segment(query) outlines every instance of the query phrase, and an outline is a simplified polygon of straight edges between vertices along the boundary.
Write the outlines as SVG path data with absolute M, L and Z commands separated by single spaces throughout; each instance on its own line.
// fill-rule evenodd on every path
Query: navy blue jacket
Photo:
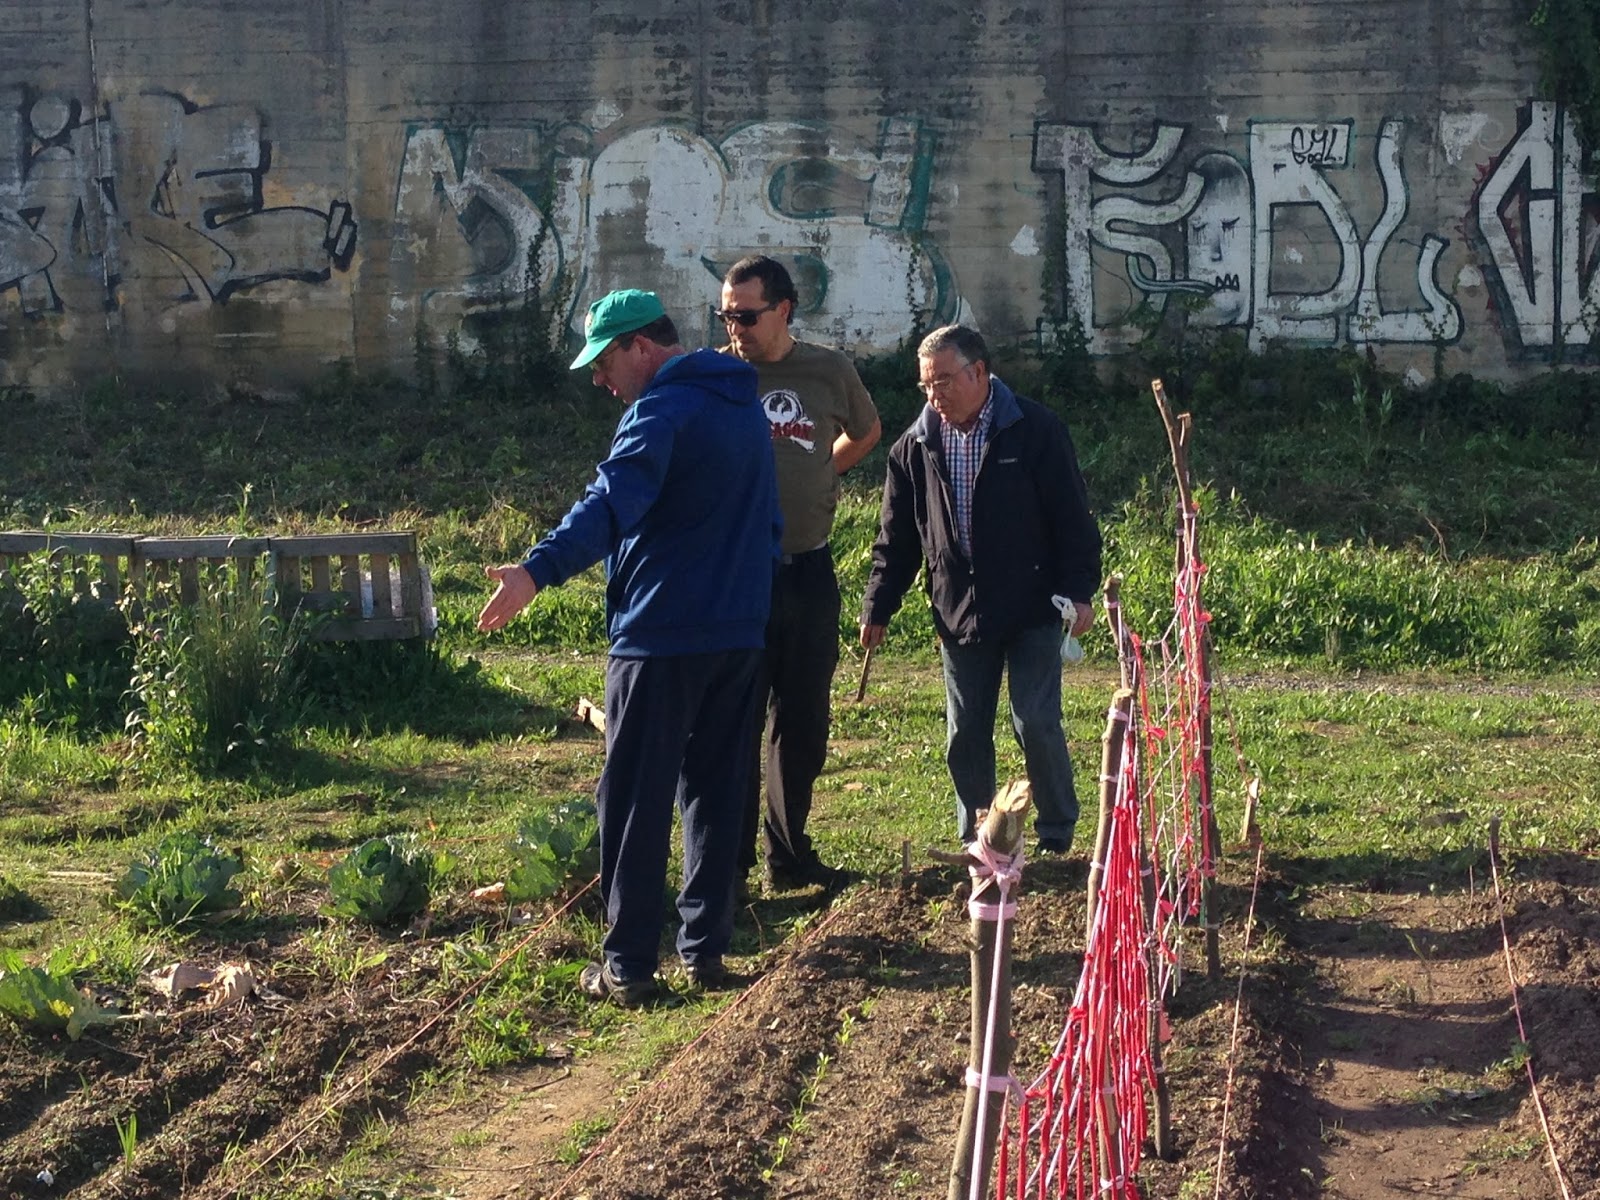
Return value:
M 583 495 L 559 525 L 530 550 L 523 564 L 540 588 L 559 584 L 604 558 L 607 577 L 607 622 L 612 654 L 623 657 L 678 655 L 762 647 L 781 530 L 769 423 L 758 399 L 755 370 L 737 358 L 706 349 L 668 359 L 619 421 L 610 451 Z
M 890 450 L 879 525 L 863 606 L 862 623 L 887 626 L 924 561 L 934 624 L 941 639 L 963 644 L 1006 639 L 1023 629 L 1061 621 L 1050 599 L 1056 593 L 1085 604 L 1099 591 L 1102 543 L 1067 427 L 1059 417 L 1036 402 L 1015 395 L 999 378 L 993 378 L 993 420 L 974 484 L 971 557 L 961 549 L 956 531 L 954 504 L 937 413 L 928 405 Z

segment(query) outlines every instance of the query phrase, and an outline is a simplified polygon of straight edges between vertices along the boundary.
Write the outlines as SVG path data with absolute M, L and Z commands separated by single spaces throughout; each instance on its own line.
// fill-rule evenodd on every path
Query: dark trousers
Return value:
M 606 677 L 606 762 L 597 791 L 601 854 L 601 878 L 608 923 L 602 950 L 613 975 L 624 980 L 647 979 L 657 970 L 674 805 L 682 816 L 683 878 L 676 905 L 682 924 L 676 945 L 686 964 L 723 956 L 732 936 L 735 869 L 743 828 L 743 773 L 739 768 L 754 737 L 761 650 L 753 649 L 694 655 L 640 658 L 610 657 Z
M 759 737 L 752 735 L 745 802 L 746 830 L 740 850 L 740 866 L 745 874 L 756 866 L 758 828 L 762 851 L 769 866 L 781 870 L 797 869 L 815 857 L 807 827 L 815 782 L 825 764 L 830 718 L 830 690 L 839 655 L 840 594 L 830 548 L 826 547 L 795 556 L 779 567 L 774 582 L 771 616 L 767 625 L 762 694 L 766 699 L 765 727 L 766 799 L 764 811 L 761 800 L 761 747 Z
M 1079 812 L 1071 761 L 1061 721 L 1061 626 L 1052 623 L 1023 630 L 1003 641 L 961 644 L 941 642 L 947 701 L 947 762 L 957 794 L 958 835 L 964 843 L 976 837 L 976 812 L 989 806 L 996 789 L 995 721 L 1003 669 L 1008 679 L 1011 720 L 1032 788 L 1037 835 L 1071 842 Z

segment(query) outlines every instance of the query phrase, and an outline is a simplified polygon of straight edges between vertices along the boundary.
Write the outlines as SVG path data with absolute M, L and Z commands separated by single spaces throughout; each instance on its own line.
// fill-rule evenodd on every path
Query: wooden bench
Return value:
M 0 532 L 0 595 L 16 590 L 21 561 L 45 554 L 56 585 L 106 604 L 115 604 L 126 594 L 146 603 L 159 587 L 175 588 L 180 603 L 196 603 L 206 576 L 216 577 L 230 566 L 240 578 L 253 579 L 264 563 L 282 611 L 327 614 L 313 624 L 312 636 L 319 640 L 371 640 L 430 636 L 436 627 L 431 582 L 419 556 L 415 531 L 267 537 L 216 535 L 189 537 L 138 537 L 92 533 Z

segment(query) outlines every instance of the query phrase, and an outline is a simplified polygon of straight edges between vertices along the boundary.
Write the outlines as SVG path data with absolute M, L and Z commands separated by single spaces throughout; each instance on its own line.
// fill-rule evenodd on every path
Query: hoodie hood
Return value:
M 707 348 L 672 357 L 663 364 L 647 386 L 646 391 L 687 383 L 706 389 L 723 401 L 732 405 L 747 406 L 759 403 L 754 367 L 733 356 Z

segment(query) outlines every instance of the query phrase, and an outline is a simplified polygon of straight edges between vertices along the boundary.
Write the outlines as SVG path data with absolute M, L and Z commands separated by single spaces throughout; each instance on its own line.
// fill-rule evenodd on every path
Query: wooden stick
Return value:
M 1243 843 L 1252 848 L 1260 843 L 1261 835 L 1257 821 L 1257 812 L 1261 782 L 1259 776 L 1250 779 L 1246 787 L 1245 806 L 1240 838 Z
M 861 703 L 865 695 L 869 673 L 876 647 L 869 647 L 866 651 L 855 696 L 855 703 Z

